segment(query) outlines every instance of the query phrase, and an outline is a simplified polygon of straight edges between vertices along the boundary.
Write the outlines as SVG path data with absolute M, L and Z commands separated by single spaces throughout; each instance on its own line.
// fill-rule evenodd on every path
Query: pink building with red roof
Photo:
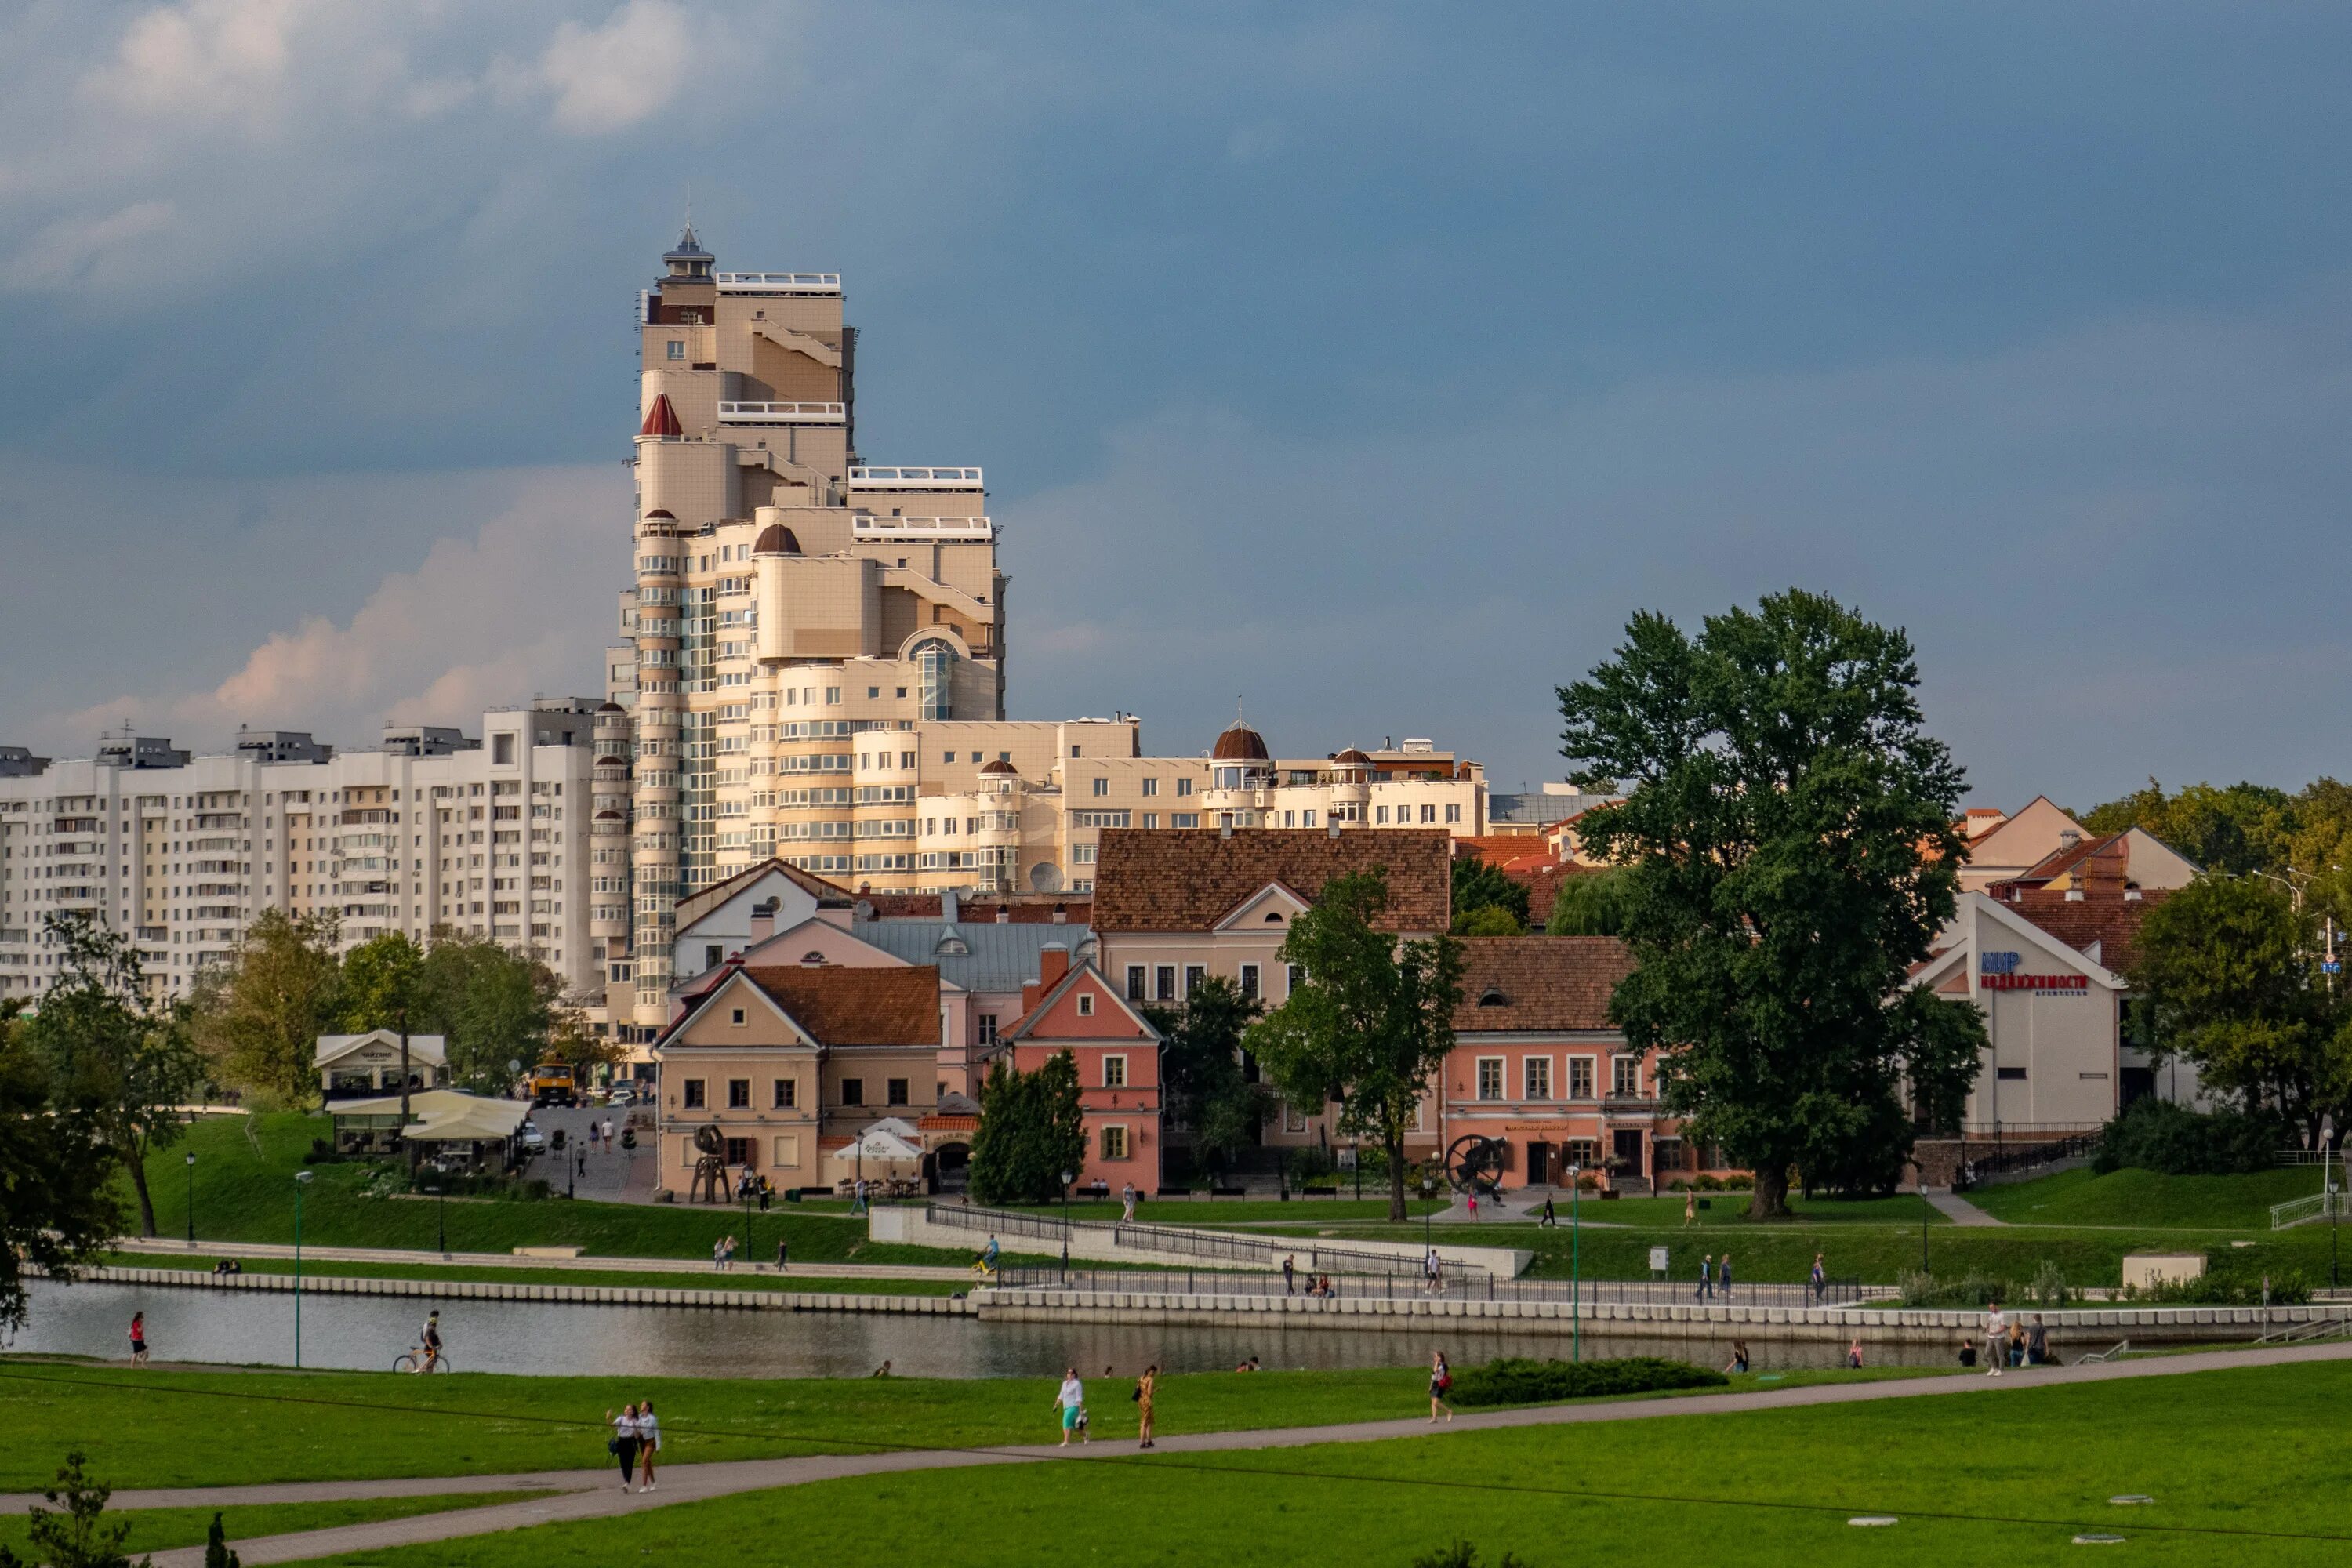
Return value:
M 1087 1137 L 1087 1151 L 1078 1177 L 1079 1186 L 1099 1184 L 1115 1193 L 1129 1184 L 1148 1196 L 1160 1187 L 1163 1149 L 1160 1065 L 1162 1037 L 1090 961 L 1071 966 L 1068 950 L 1050 944 L 1042 951 L 1040 981 L 1024 989 L 1025 1016 L 1007 1033 L 1016 1070 L 1034 1072 L 1064 1050 L 1076 1058 Z

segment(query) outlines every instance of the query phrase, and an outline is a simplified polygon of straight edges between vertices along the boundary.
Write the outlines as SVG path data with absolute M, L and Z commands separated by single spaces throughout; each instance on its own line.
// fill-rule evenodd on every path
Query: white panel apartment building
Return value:
M 593 700 L 565 699 L 485 713 L 479 739 L 449 729 L 387 726 L 382 750 L 337 752 L 299 733 L 245 733 L 236 752 L 193 757 L 156 739 L 107 741 L 94 758 L 50 761 L 0 748 L 0 996 L 37 994 L 55 973 L 58 955 L 43 935 L 46 915 L 83 910 L 133 935 L 162 992 L 184 996 L 196 973 L 233 953 L 245 925 L 263 908 L 337 911 L 346 947 L 395 929 L 421 939 L 443 925 L 535 952 L 583 996 L 601 992 L 601 966 L 590 942 Z

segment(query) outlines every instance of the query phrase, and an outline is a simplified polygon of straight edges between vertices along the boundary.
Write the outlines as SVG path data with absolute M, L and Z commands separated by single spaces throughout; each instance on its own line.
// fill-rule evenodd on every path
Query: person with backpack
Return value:
M 1433 1351 L 1429 1388 L 1431 1406 L 1430 1423 L 1438 1421 L 1441 1409 L 1449 1423 L 1455 1414 L 1444 1397 L 1453 1386 L 1450 1366 L 1444 1352 Z

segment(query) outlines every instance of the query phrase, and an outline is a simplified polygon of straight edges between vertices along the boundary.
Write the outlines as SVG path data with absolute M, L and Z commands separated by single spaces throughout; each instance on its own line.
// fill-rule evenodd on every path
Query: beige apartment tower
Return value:
M 775 855 L 836 881 L 908 886 L 914 876 L 919 723 L 1003 719 L 1003 587 L 980 468 L 865 466 L 856 447 L 856 329 L 845 323 L 840 276 L 830 272 L 719 272 L 689 227 L 639 303 L 641 422 L 635 440 L 635 584 L 622 601 L 622 626 L 635 657 L 617 656 L 598 747 L 598 844 L 627 842 L 630 921 L 602 920 L 612 1016 L 648 1030 L 667 1022 L 675 906 L 679 899 Z

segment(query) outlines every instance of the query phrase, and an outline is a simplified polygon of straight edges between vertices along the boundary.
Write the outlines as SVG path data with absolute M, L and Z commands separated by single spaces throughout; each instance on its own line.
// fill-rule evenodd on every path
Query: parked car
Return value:
M 544 1135 L 532 1122 L 525 1121 L 520 1130 L 520 1139 L 523 1148 L 530 1152 L 537 1153 L 544 1151 L 548 1143 Z
M 613 1106 L 626 1107 L 636 1103 L 637 1094 L 634 1084 L 625 1082 L 614 1085 L 609 1093 L 608 1103 Z

